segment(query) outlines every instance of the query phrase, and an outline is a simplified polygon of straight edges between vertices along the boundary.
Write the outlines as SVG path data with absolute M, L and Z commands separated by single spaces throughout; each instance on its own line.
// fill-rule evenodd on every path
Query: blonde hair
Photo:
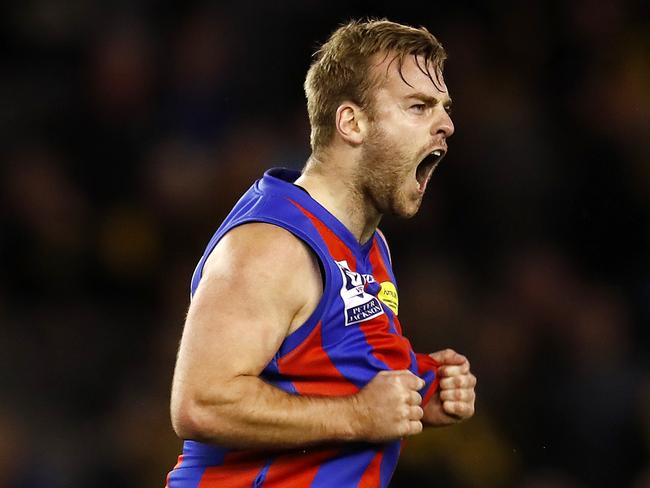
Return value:
M 370 58 L 379 53 L 393 56 L 398 62 L 398 72 L 407 85 L 402 73 L 402 66 L 405 56 L 414 55 L 418 67 L 435 83 L 443 67 L 446 56 L 444 49 L 438 40 L 424 27 L 416 28 L 381 19 L 380 20 L 352 21 L 338 28 L 314 55 L 314 60 L 308 71 L 304 85 L 311 128 L 310 144 L 313 152 L 326 146 L 330 143 L 335 131 L 335 116 L 338 106 L 345 100 L 351 101 L 362 107 L 372 116 L 372 90 L 377 84 L 370 71 Z M 424 67 L 418 61 L 417 56 L 423 57 L 425 61 Z

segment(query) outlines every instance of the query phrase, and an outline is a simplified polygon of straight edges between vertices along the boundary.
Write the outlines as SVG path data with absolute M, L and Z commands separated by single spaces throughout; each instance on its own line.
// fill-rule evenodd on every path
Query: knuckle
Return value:
M 422 419 L 424 415 L 424 412 L 422 408 L 418 406 L 416 407 L 415 408 L 415 418 L 418 420 Z

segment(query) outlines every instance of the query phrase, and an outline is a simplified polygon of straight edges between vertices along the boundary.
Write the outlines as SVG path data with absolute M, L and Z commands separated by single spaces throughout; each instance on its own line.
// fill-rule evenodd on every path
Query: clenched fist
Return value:
M 361 438 L 371 442 L 382 442 L 420 433 L 422 429 L 422 423 L 423 411 L 421 407 L 422 398 L 418 392 L 425 384 L 423 380 L 407 370 L 400 371 L 383 371 L 377 374 L 355 397 L 357 411 L 359 415 Z
M 428 425 L 439 426 L 454 424 L 472 417 L 475 411 L 475 386 L 477 382 L 476 378 L 470 371 L 470 364 L 466 357 L 451 349 L 446 349 L 429 355 L 439 363 L 438 373 L 439 381 L 439 391 L 432 396 L 426 407 L 423 421 Z

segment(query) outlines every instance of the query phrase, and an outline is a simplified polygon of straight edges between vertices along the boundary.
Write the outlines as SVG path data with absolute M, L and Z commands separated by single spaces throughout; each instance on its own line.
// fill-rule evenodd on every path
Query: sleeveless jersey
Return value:
M 424 406 L 437 387 L 436 362 L 427 355 L 414 353 L 408 340 L 403 336 L 398 316 L 398 294 L 387 245 L 378 230 L 367 243 L 361 245 L 343 224 L 293 182 L 301 173 L 278 168 L 268 171 L 242 197 L 211 239 L 192 277 L 191 290 L 193 295 L 199 285 L 205 261 L 221 238 L 234 227 L 251 222 L 264 222 L 282 227 L 306 243 L 320 260 L 324 277 L 323 295 L 314 312 L 306 322 L 285 338 L 276 354 L 260 375 L 263 380 L 292 395 L 349 395 L 359 392 L 379 371 L 408 369 L 426 381 L 421 393 Z M 254 450 L 231 450 L 220 446 L 186 440 L 177 464 L 167 477 L 167 488 L 253 487 L 258 488 L 387 487 L 396 466 L 401 447 L 400 440 L 381 444 L 349 443 L 284 451 Z

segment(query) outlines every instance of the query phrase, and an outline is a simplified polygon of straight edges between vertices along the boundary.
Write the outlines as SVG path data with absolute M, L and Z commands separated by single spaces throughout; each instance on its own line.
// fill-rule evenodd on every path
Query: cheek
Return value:
M 402 115 L 399 117 L 395 117 L 385 122 L 383 132 L 393 141 L 403 142 L 414 136 L 416 128 L 414 124 L 410 123 L 406 115 Z

